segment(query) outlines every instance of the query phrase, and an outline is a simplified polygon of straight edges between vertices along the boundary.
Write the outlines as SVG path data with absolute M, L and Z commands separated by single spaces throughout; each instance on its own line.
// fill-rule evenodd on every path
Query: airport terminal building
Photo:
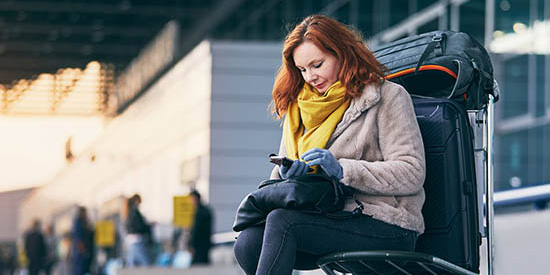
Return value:
M 65 122 L 69 130 L 58 136 L 59 154 L 64 156 L 55 172 L 35 186 L 12 188 L 0 194 L 0 202 L 4 205 L 0 219 L 0 242 L 9 245 L 17 243 L 35 217 L 52 224 L 60 238 L 68 235 L 76 206 L 88 207 L 92 221 L 112 221 L 117 229 L 121 227 L 121 207 L 129 196 L 139 192 L 143 201 L 141 208 L 146 219 L 155 222 L 155 236 L 160 243 L 171 242 L 175 228 L 175 199 L 196 188 L 213 210 L 215 241 L 224 244 L 231 229 L 236 209 L 242 199 L 271 173 L 268 155 L 278 150 L 282 132 L 281 122 L 273 117 L 270 110 L 271 92 L 276 72 L 281 63 L 281 47 L 287 28 L 309 14 L 327 14 L 342 22 L 355 26 L 364 35 L 367 45 L 372 48 L 401 38 L 440 29 L 466 32 L 486 46 L 492 57 L 495 76 L 501 91 L 500 101 L 495 106 L 495 170 L 497 253 L 496 263 L 499 274 L 518 274 L 510 259 L 517 259 L 520 266 L 529 259 L 534 275 L 544 263 L 541 254 L 550 242 L 539 238 L 550 227 L 548 205 L 550 194 L 545 191 L 531 195 L 524 191 L 550 186 L 550 146 L 546 141 L 550 135 L 550 0 L 299 0 L 221 0 L 217 1 L 191 1 L 179 4 L 183 8 L 204 10 L 204 16 L 184 14 L 169 19 L 129 62 L 122 67 L 106 60 L 99 60 L 80 70 L 96 76 L 98 83 L 91 91 L 79 86 L 85 79 L 74 80 L 54 113 L 38 110 L 36 106 L 50 111 L 53 103 L 46 101 L 34 103 L 41 93 L 32 91 L 33 80 L 26 87 L 26 96 L 20 96 L 3 105 L 2 119 L 29 117 L 79 117 L 74 121 Z M 81 109 L 90 108 L 75 115 L 71 108 Z M 93 132 L 77 130 L 83 125 Z M 521 222 L 529 224 L 527 229 L 517 225 Z M 28 9 L 26 15 L 39 11 Z M 7 84 L 1 92 L 8 94 Z

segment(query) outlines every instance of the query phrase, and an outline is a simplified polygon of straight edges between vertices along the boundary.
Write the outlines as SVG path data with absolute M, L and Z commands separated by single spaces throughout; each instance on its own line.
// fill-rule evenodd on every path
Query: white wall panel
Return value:
M 125 112 L 110 121 L 103 134 L 80 156 L 55 177 L 53 181 L 30 196 L 21 207 L 21 216 L 25 218 L 19 222 L 20 231 L 32 216 L 33 212 L 45 217 L 50 217 L 74 204 L 82 204 L 99 210 L 103 204 L 118 196 L 140 193 L 143 200 L 142 211 L 149 220 L 169 224 L 172 220 L 172 196 L 186 193 L 189 189 L 181 183 L 180 167 L 183 161 L 200 156 L 208 158 L 210 147 L 210 132 L 211 68 L 210 43 L 204 42 L 161 77 L 146 93 L 128 107 Z M 208 176 L 207 172 L 200 181 L 205 182 Z M 91 161 L 91 155 L 95 156 L 95 160 Z
M 236 207 L 245 194 L 256 188 L 257 184 L 268 177 L 272 166 L 268 161 L 267 155 L 278 150 L 281 133 L 280 122 L 272 119 L 268 109 L 274 77 L 280 63 L 280 43 L 203 42 L 163 76 L 143 95 L 126 109 L 124 113 L 108 122 L 103 135 L 61 172 L 46 186 L 32 193 L 19 210 L 24 218 L 19 223 L 20 230 L 29 220 L 33 211 L 47 217 L 65 211 L 75 204 L 82 204 L 96 209 L 119 196 L 140 193 L 143 199 L 142 212 L 150 220 L 162 223 L 171 223 L 173 215 L 172 196 L 186 194 L 190 187 L 181 182 L 182 163 L 200 157 L 200 177 L 193 184 L 215 211 L 215 232 L 230 231 Z
M 2 220 L 0 224 L 0 242 L 8 242 L 15 241 L 18 237 L 16 228 L 18 223 L 18 219 L 19 219 L 17 211 L 13 210 L 18 208 L 21 202 L 22 202 L 32 189 L 23 189 L 21 190 L 13 191 L 9 191 L 0 193 L 0 216 Z M 26 224 L 26 228 L 30 228 L 30 223 Z

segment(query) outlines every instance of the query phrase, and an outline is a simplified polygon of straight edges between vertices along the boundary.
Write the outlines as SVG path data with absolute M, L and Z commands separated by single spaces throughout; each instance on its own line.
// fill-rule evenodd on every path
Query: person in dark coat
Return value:
M 212 213 L 208 206 L 204 205 L 201 201 L 201 194 L 195 190 L 190 193 L 190 194 L 193 199 L 196 209 L 193 225 L 190 232 L 190 236 L 188 242 L 188 247 L 192 255 L 192 264 L 210 264 L 209 251 L 212 245 L 211 243 L 212 227 Z
M 152 243 L 151 226 L 146 220 L 139 209 L 139 205 L 141 204 L 141 198 L 139 194 L 135 194 L 128 200 L 128 216 L 126 220 L 126 224 L 127 234 L 125 238 L 125 243 L 127 251 L 126 259 L 126 263 L 128 267 L 139 266 L 148 266 L 150 263 L 150 259 L 148 247 Z
M 43 235 L 41 231 L 41 225 L 40 220 L 37 219 L 33 221 L 31 229 L 25 234 L 24 241 L 25 250 L 27 258 L 29 262 L 28 269 L 29 275 L 38 275 L 42 266 L 46 252 L 45 242 Z
M 71 233 L 72 235 L 72 243 L 73 275 L 82 275 L 90 272 L 91 263 L 93 258 L 94 250 L 93 238 L 94 234 L 87 216 L 87 212 L 86 208 L 82 206 L 78 208 L 77 214 L 73 222 Z
M 57 239 L 54 232 L 53 226 L 50 224 L 45 227 L 44 233 L 44 237 L 46 250 L 46 254 L 44 258 L 44 262 L 43 267 L 45 274 L 48 275 L 52 274 L 53 269 L 58 260 L 57 251 L 56 252 L 57 244 Z

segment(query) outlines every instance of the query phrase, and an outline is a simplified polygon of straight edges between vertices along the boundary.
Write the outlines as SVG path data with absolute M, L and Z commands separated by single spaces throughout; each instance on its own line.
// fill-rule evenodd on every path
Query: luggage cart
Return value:
M 460 129 L 460 123 L 453 125 L 446 133 L 452 136 L 452 131 L 462 133 L 456 141 L 463 146 L 464 150 L 457 156 L 459 167 L 448 167 L 442 168 L 446 171 L 444 176 L 432 169 L 442 167 L 430 167 L 429 155 L 432 155 L 432 166 L 437 160 L 437 151 L 428 151 L 439 146 L 437 143 L 435 147 L 425 143 L 433 141 L 433 137 L 425 137 L 437 126 L 424 121 L 427 113 L 433 118 L 439 115 L 448 116 L 449 106 L 454 108 L 453 103 L 448 100 L 434 99 L 418 99 L 413 97 L 421 130 L 427 150 L 427 163 L 426 202 L 423 211 L 426 221 L 426 232 L 418 238 L 416 252 L 396 251 L 360 251 L 336 253 L 319 258 L 318 265 L 326 274 L 335 275 L 335 271 L 345 274 L 418 274 L 438 275 L 443 274 L 472 275 L 479 274 L 479 255 L 481 244 L 481 238 L 486 238 L 487 274 L 494 275 L 493 208 L 493 98 L 485 109 L 473 111 L 457 110 L 456 116 L 451 116 L 449 120 L 468 120 L 467 126 L 471 129 Z M 442 180 L 461 172 L 459 186 L 445 186 L 446 191 L 439 188 Z M 456 192 L 463 192 L 462 196 L 452 198 Z M 452 200 L 461 201 L 454 209 Z M 472 185 L 481 178 L 481 185 Z M 443 201 L 435 196 L 445 196 Z M 475 162 L 475 169 L 468 168 Z M 476 207 L 467 207 L 468 202 Z M 455 147 L 450 150 L 462 151 Z M 452 164 L 453 160 L 445 164 Z
M 487 104 L 477 110 L 467 110 L 450 99 L 412 96 L 426 151 L 426 179 L 425 183 L 426 201 L 422 210 L 427 230 L 418 239 L 415 251 L 357 251 L 333 253 L 320 258 L 317 263 L 324 273 L 331 275 L 342 274 L 370 274 L 441 275 L 445 274 L 466 275 L 480 275 L 480 251 L 483 238 L 486 244 L 487 270 L 483 274 L 494 275 L 493 206 L 493 174 L 494 104 L 497 100 L 500 92 L 495 81 Z

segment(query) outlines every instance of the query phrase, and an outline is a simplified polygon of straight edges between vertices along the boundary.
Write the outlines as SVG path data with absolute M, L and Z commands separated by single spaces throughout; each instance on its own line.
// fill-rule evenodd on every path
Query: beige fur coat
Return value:
M 356 196 L 365 206 L 363 213 L 379 220 L 421 233 L 425 230 L 421 209 L 425 199 L 423 184 L 425 177 L 425 160 L 423 144 L 410 96 L 403 87 L 387 81 L 381 85 L 369 85 L 365 87 L 362 95 L 353 99 L 329 140 L 326 148 L 336 157 L 343 168 L 344 176 L 341 182 L 359 190 Z M 353 210 L 357 204 L 351 199 L 346 204 L 346 210 Z M 287 155 L 284 143 L 282 140 L 279 155 Z M 278 167 L 272 170 L 271 178 L 279 178 Z

